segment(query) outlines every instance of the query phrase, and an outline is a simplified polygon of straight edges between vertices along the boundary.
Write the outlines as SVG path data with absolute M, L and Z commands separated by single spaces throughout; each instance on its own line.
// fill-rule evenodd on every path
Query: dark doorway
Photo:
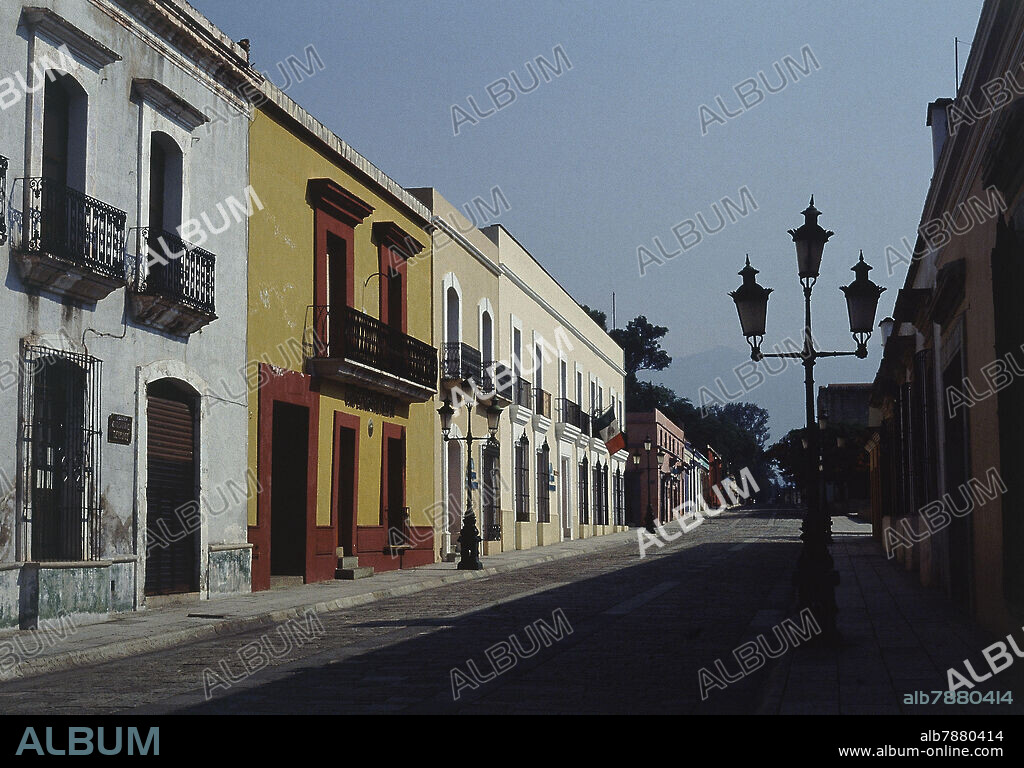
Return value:
M 385 522 L 389 530 L 389 540 L 405 541 L 407 533 L 406 528 L 407 511 L 405 507 L 405 443 L 403 438 L 387 438 L 386 456 L 387 472 Z M 393 535 L 391 531 L 398 531 Z
M 270 575 L 305 576 L 307 514 L 309 411 L 307 407 L 275 401 L 273 407 L 271 489 L 271 518 Z
M 31 465 L 32 523 L 32 557 L 37 560 L 83 560 L 83 533 L 81 522 L 84 491 L 84 472 L 86 375 L 81 366 L 55 357 L 44 361 L 35 374 L 33 434 Z
M 356 445 L 356 433 L 354 429 L 341 427 L 338 431 L 338 441 L 336 447 L 337 473 L 337 497 L 336 502 L 339 531 L 338 544 L 347 556 L 355 556 L 354 537 L 356 521 L 356 486 L 355 482 L 357 470 Z
M 145 594 L 153 595 L 198 591 L 198 564 L 199 532 L 201 520 L 197 489 L 198 456 L 195 424 L 196 400 L 195 394 L 174 381 L 159 381 L 148 385 L 147 414 L 147 548 Z

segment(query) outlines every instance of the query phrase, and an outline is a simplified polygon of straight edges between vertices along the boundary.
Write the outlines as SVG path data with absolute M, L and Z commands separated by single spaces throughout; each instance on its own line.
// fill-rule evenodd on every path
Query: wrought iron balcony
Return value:
M 7 197 L 6 190 L 6 185 L 8 165 L 8 159 L 0 155 L 0 245 L 6 244 L 7 238 L 7 220 L 6 201 Z
M 515 381 L 514 392 L 514 403 L 518 406 L 529 409 L 533 408 L 533 400 L 531 383 L 525 379 L 519 378 Z
M 494 391 L 498 397 L 511 403 L 514 398 L 514 388 L 512 371 L 509 367 L 499 362 L 485 361 L 482 366 L 481 383 L 481 389 L 486 392 Z
M 130 264 L 129 284 L 135 317 L 138 322 L 180 335 L 188 335 L 215 319 L 215 257 L 212 253 L 184 241 L 175 234 L 144 228 L 139 231 L 138 254 Z
M 535 413 L 540 416 L 551 418 L 551 394 L 539 388 L 535 390 Z
M 566 398 L 558 398 L 557 422 L 570 425 L 578 429 L 585 435 L 590 436 L 591 432 L 591 418 L 578 404 Z
M 476 380 L 480 383 L 481 375 L 481 356 L 479 351 L 467 344 L 458 342 L 442 342 L 440 351 L 441 359 L 441 379 L 445 381 L 463 381 Z
M 20 229 L 17 245 L 18 260 L 23 279 L 27 284 L 67 295 L 85 301 L 97 301 L 125 282 L 125 212 L 49 178 L 23 178 L 25 211 L 16 212 Z
M 411 402 L 424 402 L 434 393 L 438 375 L 438 356 L 433 347 L 351 307 L 336 307 L 313 305 L 308 308 L 303 344 L 305 356 L 314 374 L 375 390 Z

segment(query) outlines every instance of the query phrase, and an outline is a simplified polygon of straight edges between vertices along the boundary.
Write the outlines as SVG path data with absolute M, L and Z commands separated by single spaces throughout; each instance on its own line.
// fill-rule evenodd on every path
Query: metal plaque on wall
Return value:
M 107 439 L 108 443 L 123 445 L 131 445 L 133 429 L 132 430 L 133 418 L 130 416 L 111 413 L 108 418 L 108 422 Z

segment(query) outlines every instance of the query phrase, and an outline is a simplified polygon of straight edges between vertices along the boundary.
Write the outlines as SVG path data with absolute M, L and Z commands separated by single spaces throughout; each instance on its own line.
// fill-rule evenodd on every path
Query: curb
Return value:
M 372 592 L 247 616 L 223 620 L 216 623 L 163 633 L 157 636 L 117 642 L 80 651 L 70 651 L 42 658 L 26 659 L 6 673 L 0 673 L 0 683 L 83 667 L 164 650 L 188 643 L 223 635 L 230 635 L 295 618 L 302 618 L 307 612 L 326 613 L 363 605 L 385 599 L 412 594 L 457 582 L 487 577 L 545 563 L 593 553 L 620 542 L 629 532 L 598 537 L 599 546 L 584 550 L 573 549 L 541 556 L 518 562 L 488 567 L 478 571 L 456 571 L 448 575 L 428 578 L 416 583 L 392 587 Z

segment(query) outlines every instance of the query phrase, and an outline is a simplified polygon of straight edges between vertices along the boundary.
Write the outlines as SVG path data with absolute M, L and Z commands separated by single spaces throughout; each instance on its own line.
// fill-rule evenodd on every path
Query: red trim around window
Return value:
M 308 183 L 308 200 L 315 212 L 314 275 L 314 304 L 326 307 L 329 303 L 327 292 L 327 252 L 328 234 L 334 235 L 345 242 L 346 290 L 346 305 L 353 306 L 354 300 L 354 228 L 373 212 L 373 207 L 345 190 L 329 179 L 311 179 Z

